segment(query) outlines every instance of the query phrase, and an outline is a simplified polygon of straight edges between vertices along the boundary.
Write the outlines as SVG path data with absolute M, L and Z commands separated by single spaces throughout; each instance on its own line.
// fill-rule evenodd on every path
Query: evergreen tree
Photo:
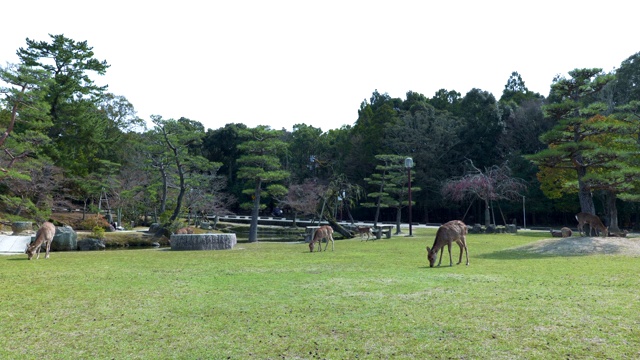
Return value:
M 367 196 L 375 201 L 360 204 L 366 207 L 376 207 L 376 213 L 374 223 L 376 227 L 381 208 L 392 208 L 396 210 L 396 234 L 401 233 L 400 227 L 401 219 L 401 212 L 404 207 L 408 205 L 408 174 L 404 164 L 405 156 L 384 154 L 380 155 L 376 155 L 376 159 L 382 163 L 375 167 L 377 172 L 364 180 L 370 185 L 376 187 L 376 191 L 367 194 Z M 416 192 L 420 191 L 420 187 L 412 187 L 412 192 Z
M 239 165 L 238 178 L 245 180 L 247 187 L 244 193 L 252 196 L 252 202 L 243 204 L 244 208 L 251 208 L 252 213 L 249 236 L 249 242 L 257 242 L 257 230 L 259 213 L 261 209 L 265 207 L 261 202 L 262 195 L 283 196 L 287 191 L 285 187 L 276 183 L 289 177 L 289 172 L 283 170 L 278 155 L 287 150 L 287 144 L 281 140 L 282 132 L 265 126 L 259 126 L 255 128 L 242 130 L 240 134 L 244 137 L 245 141 L 238 145 L 238 149 L 243 153 L 237 160 Z
M 544 169 L 572 169 L 575 173 L 575 177 L 563 180 L 564 190 L 571 192 L 577 191 L 582 212 L 595 214 L 595 209 L 592 198 L 592 188 L 587 180 L 588 172 L 601 167 L 611 160 L 606 149 L 594 142 L 594 135 L 612 131 L 616 128 L 615 124 L 592 120 L 593 117 L 606 109 L 606 105 L 595 101 L 597 94 L 614 77 L 609 74 L 603 74 L 601 69 L 576 69 L 569 72 L 570 78 L 556 77 L 551 87 L 550 99 L 552 103 L 544 107 L 546 116 L 554 120 L 556 124 L 552 129 L 541 136 L 541 141 L 547 144 L 549 148 L 527 157 L 541 168 L 540 176 L 548 173 Z
M 43 220 L 50 211 L 53 204 L 52 190 L 56 184 L 59 171 L 52 164 L 49 158 L 43 154 L 43 148 L 52 141 L 45 133 L 51 125 L 49 114 L 49 104 L 44 100 L 51 80 L 45 71 L 23 65 L 8 65 L 0 68 L 0 81 L 6 85 L 0 88 L 0 94 L 4 95 L 0 100 L 0 129 L 4 130 L 0 136 L 0 198 L 6 209 L 17 215 L 27 210 L 29 215 Z
M 53 141 L 52 146 L 47 146 L 47 153 L 57 164 L 74 174 L 83 176 L 95 170 L 97 152 L 113 144 L 112 139 L 107 136 L 107 119 L 98 109 L 97 102 L 106 90 L 108 86 L 97 86 L 88 74 L 92 73 L 104 75 L 109 66 L 106 62 L 94 58 L 94 53 L 85 41 L 77 42 L 62 35 L 50 35 L 51 42 L 26 39 L 27 47 L 18 49 L 17 54 L 23 65 L 46 71 L 52 79 L 45 98 L 50 107 L 49 114 L 53 125 L 49 128 L 48 135 Z

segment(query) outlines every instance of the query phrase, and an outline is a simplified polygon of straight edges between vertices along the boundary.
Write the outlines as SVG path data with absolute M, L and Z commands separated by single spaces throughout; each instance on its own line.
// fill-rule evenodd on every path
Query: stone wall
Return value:
M 218 250 L 231 249 L 235 246 L 237 242 L 235 234 L 173 234 L 170 239 L 171 249 L 174 250 Z

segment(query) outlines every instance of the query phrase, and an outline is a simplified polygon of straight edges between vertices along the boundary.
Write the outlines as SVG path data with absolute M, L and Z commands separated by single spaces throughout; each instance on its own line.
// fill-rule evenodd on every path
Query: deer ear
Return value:
M 427 253 L 428 252 L 430 251 L 430 247 L 427 246 L 426 249 Z

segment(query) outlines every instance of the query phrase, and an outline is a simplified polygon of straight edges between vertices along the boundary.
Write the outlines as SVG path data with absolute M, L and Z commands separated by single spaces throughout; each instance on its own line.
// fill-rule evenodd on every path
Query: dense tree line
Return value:
M 456 218 L 471 223 L 522 223 L 525 205 L 527 225 L 574 225 L 573 214 L 581 211 L 599 214 L 615 229 L 636 225 L 640 160 L 640 102 L 638 53 L 623 61 L 615 72 L 605 73 L 600 69 L 574 69 L 552 81 L 548 97 L 529 91 L 518 72 L 512 72 L 499 99 L 487 91 L 475 88 L 464 94 L 443 88 L 430 97 L 409 90 L 404 100 L 376 91 L 360 104 L 354 124 L 326 130 L 300 123 L 290 130 L 230 123 L 218 129 L 206 129 L 198 120 L 152 118 L 153 128 L 147 129 L 125 96 L 109 93 L 107 86 L 96 86 L 94 77 L 108 72 L 109 63 L 95 58 L 90 45 L 54 34 L 48 42 L 27 39 L 25 47 L 17 50 L 19 63 L 1 67 L 2 91 L 0 125 L 5 130 L 0 139 L 0 205 L 4 214 L 44 219 L 53 208 L 82 208 L 86 213 L 95 211 L 101 194 L 108 193 L 119 221 L 160 221 L 168 225 L 184 216 L 248 213 L 255 216 L 281 208 L 290 216 L 322 217 L 329 220 L 407 221 L 407 157 L 412 157 L 413 221 L 440 223 Z

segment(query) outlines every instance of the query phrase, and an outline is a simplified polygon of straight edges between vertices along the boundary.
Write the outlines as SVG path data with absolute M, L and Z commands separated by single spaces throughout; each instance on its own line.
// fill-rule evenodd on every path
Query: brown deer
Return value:
M 578 229 L 581 236 L 582 234 L 584 225 L 588 224 L 590 228 L 589 237 L 595 228 L 596 231 L 596 235 L 603 236 L 599 231 L 604 232 L 604 236 L 608 236 L 608 229 L 602 222 L 598 216 L 586 213 L 581 212 L 577 214 L 576 213 L 575 217 L 578 222 Z
M 34 242 L 28 246 L 25 252 L 28 256 L 28 259 L 31 260 L 35 253 L 37 255 L 36 259 L 39 259 L 40 250 L 44 241 L 46 248 L 46 252 L 45 259 L 49 259 L 50 249 L 51 243 L 55 234 L 56 230 L 55 226 L 50 222 L 46 222 L 41 225 L 36 234 L 36 238 Z
M 445 244 L 448 248 L 451 267 L 453 264 L 452 260 L 451 247 L 452 243 L 454 242 L 458 244 L 460 248 L 459 265 L 462 261 L 463 251 L 466 255 L 466 265 L 469 265 L 468 250 L 466 242 L 467 226 L 462 221 L 454 220 L 446 223 L 439 227 L 437 231 L 434 243 L 432 248 L 426 247 L 430 267 L 433 267 L 437 256 L 438 251 L 440 251 L 440 259 L 437 266 L 440 266 Z
M 366 233 L 367 239 L 367 241 L 372 237 L 374 236 L 372 232 L 371 227 L 365 226 L 359 226 L 356 228 L 356 232 L 360 235 L 361 239 L 361 241 L 364 240 L 364 236 Z M 375 236 L 374 239 L 375 241 Z
M 175 234 L 193 234 L 194 232 L 193 228 L 189 227 L 185 227 L 177 230 Z
M 318 242 L 318 251 L 322 251 L 321 243 L 322 239 L 326 239 L 327 243 L 325 247 L 325 251 L 327 250 L 328 244 L 330 240 L 332 244 L 332 251 L 334 251 L 334 240 L 332 236 L 333 234 L 333 229 L 328 225 L 324 225 L 317 229 L 313 237 L 313 238 L 309 244 L 310 252 L 314 252 L 315 243 Z

